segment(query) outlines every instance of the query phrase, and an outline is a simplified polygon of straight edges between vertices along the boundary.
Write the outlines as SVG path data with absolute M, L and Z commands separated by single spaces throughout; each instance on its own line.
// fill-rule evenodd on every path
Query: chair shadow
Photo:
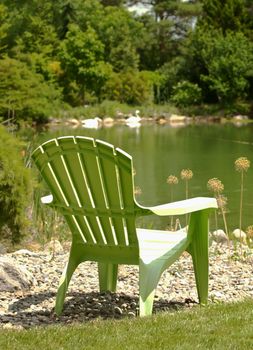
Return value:
M 54 306 L 56 294 L 52 292 L 45 292 L 34 295 L 28 295 L 12 303 L 9 308 L 8 312 L 0 316 L 0 323 L 9 323 L 13 326 L 21 326 L 24 328 L 30 328 L 36 326 L 43 326 L 55 324 L 83 323 L 98 319 L 106 320 L 107 319 L 120 319 L 134 317 L 138 314 L 138 306 L 139 300 L 137 296 L 122 294 L 124 293 L 98 292 L 83 293 L 75 292 L 69 293 L 66 297 L 62 314 L 58 317 L 54 311 L 54 307 L 44 304 L 48 301 Z M 198 304 L 194 300 L 186 298 L 184 302 L 170 301 L 163 299 L 155 299 L 154 304 L 153 313 L 162 312 L 162 311 L 171 312 L 187 308 L 191 305 Z M 43 306 L 39 307 L 40 303 Z

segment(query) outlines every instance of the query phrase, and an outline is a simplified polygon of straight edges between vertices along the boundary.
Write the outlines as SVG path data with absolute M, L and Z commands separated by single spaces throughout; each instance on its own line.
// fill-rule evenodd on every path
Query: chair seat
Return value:
M 186 229 L 182 229 L 177 231 L 167 231 L 157 230 L 143 229 L 137 228 L 137 235 L 139 243 L 140 257 L 145 264 L 147 264 L 157 259 L 162 260 L 173 259 L 174 254 L 178 255 L 178 251 L 184 251 L 188 241 Z

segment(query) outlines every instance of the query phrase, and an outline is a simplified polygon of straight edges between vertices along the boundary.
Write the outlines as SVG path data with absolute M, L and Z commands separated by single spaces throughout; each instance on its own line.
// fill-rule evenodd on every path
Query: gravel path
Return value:
M 58 318 L 54 312 L 54 302 L 60 276 L 69 254 L 65 251 L 56 253 L 53 259 L 50 252 L 43 251 L 32 254 L 7 254 L 35 276 L 35 285 L 27 291 L 5 292 L 0 292 L 0 328 L 29 328 L 33 326 L 44 326 L 49 324 L 83 322 L 99 318 L 105 319 L 112 318 L 135 317 L 138 312 L 138 268 L 134 266 L 120 266 L 117 288 L 117 293 L 98 293 L 98 278 L 96 264 L 92 262 L 87 262 L 80 265 L 72 278 L 65 301 L 63 314 Z M 241 300 L 248 297 L 253 297 L 253 251 L 248 249 L 244 248 L 244 258 L 237 258 L 234 252 L 229 260 L 228 248 L 224 246 L 213 245 L 210 249 L 210 269 L 209 296 L 210 302 L 223 302 L 235 300 Z M 197 296 L 191 260 L 190 256 L 186 253 L 163 274 L 157 289 L 154 306 L 154 312 L 169 310 L 174 311 L 179 309 L 192 307 L 197 304 Z

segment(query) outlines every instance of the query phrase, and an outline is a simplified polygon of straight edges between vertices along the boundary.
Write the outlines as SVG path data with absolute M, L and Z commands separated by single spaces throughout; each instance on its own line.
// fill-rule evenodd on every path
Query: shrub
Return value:
M 11 239 L 12 243 L 18 243 L 25 232 L 25 229 L 28 227 L 29 221 L 27 217 L 27 209 L 31 201 L 31 196 L 33 185 L 33 181 L 30 169 L 26 169 L 23 162 L 22 157 L 24 154 L 24 150 L 22 142 L 7 132 L 4 127 L 0 125 L 0 239 L 6 238 Z
M 188 81 L 183 81 L 178 83 L 177 83 L 173 90 L 171 101 L 175 103 L 176 105 L 177 106 L 182 107 L 186 107 L 188 106 L 197 104 L 201 102 L 201 90 L 199 86 Z

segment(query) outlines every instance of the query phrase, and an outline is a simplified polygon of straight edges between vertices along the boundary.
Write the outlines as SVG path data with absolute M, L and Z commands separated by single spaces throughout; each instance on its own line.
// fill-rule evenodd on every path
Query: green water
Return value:
M 240 174 L 234 170 L 234 162 L 238 157 L 245 156 L 252 162 L 252 166 L 245 175 L 245 186 L 243 206 L 243 229 L 253 223 L 253 125 L 236 126 L 232 124 L 196 125 L 190 125 L 182 127 L 172 127 L 168 125 L 152 125 L 143 125 L 139 128 L 130 128 L 124 125 L 119 125 L 108 128 L 102 128 L 97 130 L 89 129 L 75 129 L 63 128 L 45 132 L 39 135 L 37 141 L 42 142 L 52 137 L 71 134 L 95 137 L 114 144 L 132 155 L 136 172 L 135 185 L 140 187 L 142 192 L 137 198 L 138 202 L 147 206 L 165 203 L 170 201 L 170 187 L 165 181 L 170 174 L 180 177 L 180 170 L 190 168 L 194 175 L 189 184 L 190 197 L 199 196 L 213 196 L 207 189 L 207 182 L 210 178 L 217 177 L 222 181 L 225 187 L 224 194 L 228 199 L 227 214 L 228 224 L 230 231 L 239 226 L 240 178 Z M 185 199 L 185 183 L 180 180 L 178 185 L 174 186 L 174 200 Z M 153 219 L 145 224 L 154 226 L 158 228 L 163 228 L 169 223 L 166 218 L 158 219 Z M 223 228 L 222 220 L 220 215 L 219 226 Z M 214 227 L 213 218 L 210 225 Z

